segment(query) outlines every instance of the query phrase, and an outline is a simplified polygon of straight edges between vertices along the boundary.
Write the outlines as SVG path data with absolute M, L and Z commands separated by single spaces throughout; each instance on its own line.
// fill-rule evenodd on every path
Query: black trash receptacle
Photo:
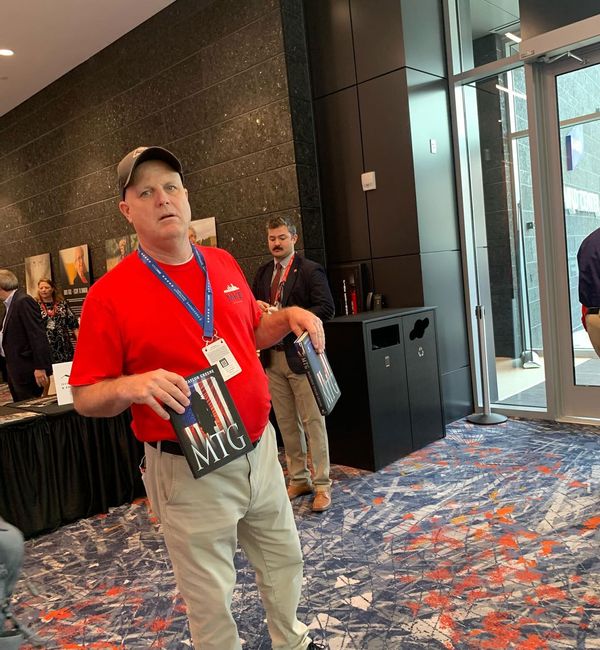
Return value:
M 364 469 L 377 470 L 431 441 L 445 436 L 436 345 L 434 309 L 428 308 L 390 309 L 340 317 L 326 323 L 327 353 L 342 393 L 340 400 L 327 420 L 331 462 Z

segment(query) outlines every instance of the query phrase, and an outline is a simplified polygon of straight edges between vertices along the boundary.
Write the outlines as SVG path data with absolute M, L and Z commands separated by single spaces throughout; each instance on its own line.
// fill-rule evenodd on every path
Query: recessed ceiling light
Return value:
M 517 43 L 519 43 L 522 41 L 521 37 L 518 36 L 510 32 L 506 32 L 505 35 L 508 38 L 513 41 Z
M 0 49 L 0 56 L 13 56 L 15 52 L 9 49 Z

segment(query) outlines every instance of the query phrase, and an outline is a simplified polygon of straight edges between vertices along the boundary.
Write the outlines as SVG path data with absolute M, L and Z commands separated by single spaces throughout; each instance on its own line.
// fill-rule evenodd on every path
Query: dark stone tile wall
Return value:
M 304 245 L 302 221 L 306 220 L 307 246 L 318 260 L 324 257 L 310 102 L 301 3 L 288 0 L 203 0 L 179 0 L 67 74 L 0 119 L 0 266 L 10 267 L 24 281 L 23 258 L 50 251 L 56 277 L 59 249 L 83 243 L 89 244 L 94 279 L 105 273 L 104 241 L 131 229 L 117 209 L 116 164 L 126 152 L 141 144 L 159 144 L 171 148 L 182 160 L 194 218 L 216 217 L 219 245 L 233 252 L 250 278 L 267 251 L 263 224 L 270 215 L 293 213 L 299 224 L 301 249 Z
M 325 263 L 325 247 L 317 162 L 316 141 L 307 45 L 302 0 L 282 0 L 282 21 L 286 58 L 292 129 L 294 136 L 294 151 L 299 198 L 302 215 L 302 233 L 306 256 L 323 264 Z
M 501 75 L 479 82 L 476 86 L 476 104 L 481 157 L 482 209 L 475 211 L 475 230 L 484 235 L 485 257 L 490 260 L 486 268 L 481 267 L 480 285 L 489 284 L 490 303 L 486 303 L 486 335 L 488 350 L 488 363 L 492 368 L 496 357 L 518 358 L 526 347 L 521 335 L 521 317 L 519 300 L 518 271 L 515 258 L 514 221 L 519 216 L 514 214 L 510 178 L 512 174 L 510 144 L 502 125 L 508 123 L 505 95 L 496 89 L 496 82 L 506 86 L 506 79 Z M 473 40 L 474 65 L 482 65 L 505 57 L 503 40 L 495 33 Z M 477 252 L 480 257 L 484 252 L 482 247 L 478 247 Z M 529 159 L 529 148 L 521 160 Z M 521 123 L 521 128 L 528 129 L 526 123 Z M 521 183 L 525 183 L 524 168 Z M 522 205 L 523 216 L 527 209 Z
M 481 165 L 485 213 L 484 217 L 489 259 L 489 274 L 492 312 L 489 325 L 493 323 L 494 353 L 496 357 L 518 358 L 524 348 L 520 336 L 517 271 L 515 263 L 514 219 L 510 177 L 512 170 L 506 161 L 511 160 L 510 146 L 500 125 L 508 123 L 505 95 L 496 89 L 496 83 L 504 83 L 500 77 L 478 83 L 477 88 L 477 100 L 481 153 Z

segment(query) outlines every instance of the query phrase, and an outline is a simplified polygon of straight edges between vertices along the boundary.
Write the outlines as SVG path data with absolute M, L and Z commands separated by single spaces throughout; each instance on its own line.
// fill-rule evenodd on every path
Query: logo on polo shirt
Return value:
M 224 293 L 229 301 L 233 303 L 241 302 L 243 299 L 242 291 L 238 287 L 231 283 L 224 289 Z

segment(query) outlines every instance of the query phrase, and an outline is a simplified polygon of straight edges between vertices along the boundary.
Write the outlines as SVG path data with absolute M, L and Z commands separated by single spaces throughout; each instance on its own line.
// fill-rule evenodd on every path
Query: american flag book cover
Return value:
M 294 341 L 296 349 L 303 363 L 305 369 L 321 415 L 329 415 L 339 399 L 341 393 L 325 352 L 317 353 L 314 348 L 308 332 L 305 332 Z
M 194 477 L 199 478 L 216 469 L 249 452 L 253 447 L 246 430 L 224 381 L 217 367 L 212 367 L 185 378 L 191 390 L 190 404 L 182 415 L 168 408 L 170 419 Z

